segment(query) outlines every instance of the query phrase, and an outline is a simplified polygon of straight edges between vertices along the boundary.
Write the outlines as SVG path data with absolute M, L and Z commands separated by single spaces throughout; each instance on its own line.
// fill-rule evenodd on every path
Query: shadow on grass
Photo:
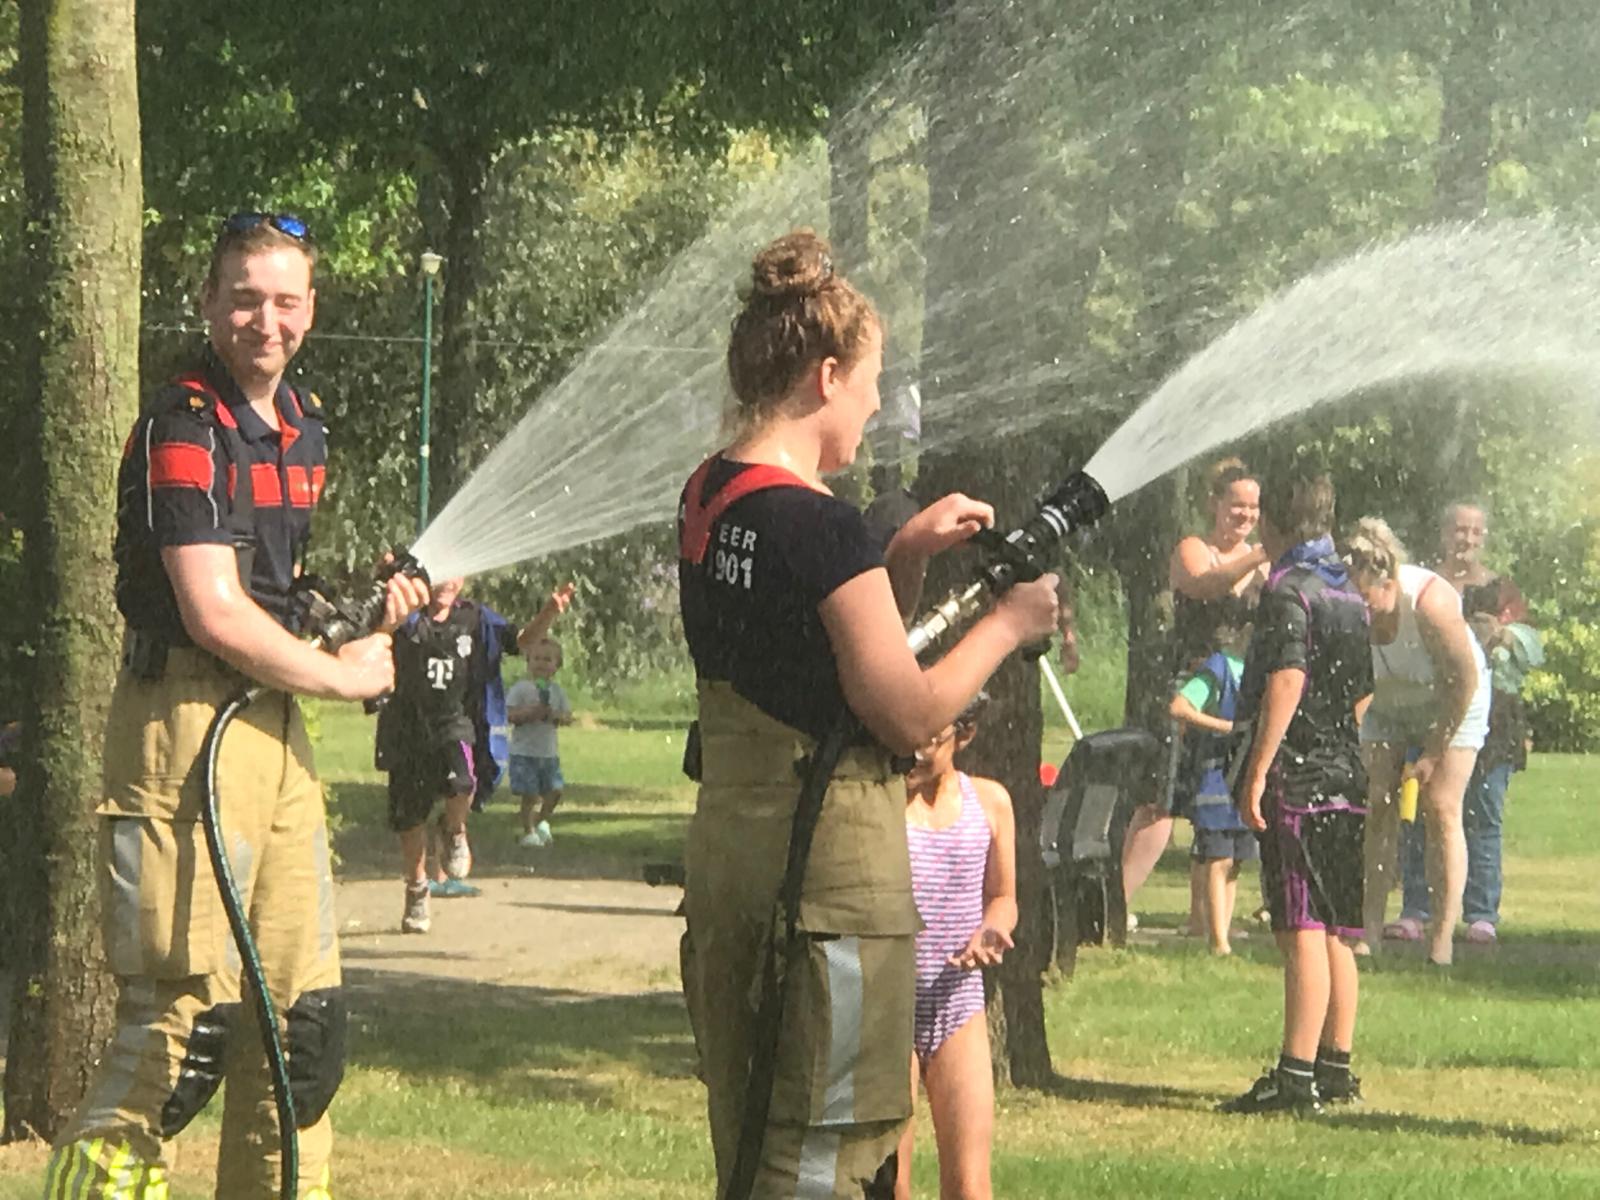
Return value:
M 630 1086 L 627 1076 L 640 1073 L 665 1079 L 693 1079 L 696 1055 L 681 998 L 674 992 L 608 997 L 558 988 L 491 984 L 352 966 L 345 970 L 345 984 L 351 1007 L 351 1060 L 353 1067 L 394 1070 L 412 1086 L 426 1087 L 446 1079 L 459 1081 L 493 1103 L 520 1104 L 543 1101 L 572 1101 L 611 1105 L 624 1104 Z
M 1481 1121 L 1461 1118 L 1438 1118 L 1414 1113 L 1335 1109 L 1315 1119 L 1331 1128 L 1377 1133 L 1421 1134 L 1435 1137 L 1505 1141 L 1532 1146 L 1550 1146 L 1594 1142 L 1596 1136 L 1589 1131 L 1537 1128 L 1510 1122 Z M 1227 1096 L 1194 1088 L 1058 1077 L 1040 1091 L 1053 1098 L 1139 1109 L 1166 1109 L 1207 1112 Z
M 566 878 L 641 879 L 645 863 L 680 858 L 689 818 L 688 813 L 652 808 L 634 788 L 579 786 L 570 787 L 554 821 L 558 843 L 552 850 L 532 852 L 516 843 L 521 831 L 515 800 L 502 791 L 469 820 L 476 877 L 521 876 L 531 868 L 540 874 Z M 390 878 L 397 871 L 398 843 L 387 822 L 387 787 L 383 782 L 345 781 L 330 785 L 330 809 L 337 819 L 334 840 L 341 879 Z
M 1212 1099 L 1209 1093 L 1189 1088 L 1161 1085 L 1129 1083 L 1105 1080 L 1079 1079 L 1058 1075 L 1041 1089 L 1042 1094 L 1061 1099 L 1082 1102 L 1111 1104 L 1131 1108 L 1162 1108 L 1191 1110 L 1208 1106 Z
M 1492 946 L 1476 946 L 1457 939 L 1452 967 L 1442 971 L 1427 962 L 1423 946 L 1386 942 L 1380 955 L 1360 961 L 1363 975 L 1438 988 L 1441 996 L 1465 993 L 1487 997 L 1510 995 L 1523 998 L 1554 1000 L 1600 998 L 1600 937 L 1591 931 L 1556 930 L 1522 930 Z
M 1480 1121 L 1462 1118 L 1441 1118 L 1412 1113 L 1343 1110 L 1327 1114 L 1321 1118 L 1329 1127 L 1384 1134 L 1396 1133 L 1462 1139 L 1482 1139 L 1534 1146 L 1548 1146 L 1591 1143 L 1596 1139 L 1591 1132 L 1579 1130 L 1543 1129 L 1507 1122 Z

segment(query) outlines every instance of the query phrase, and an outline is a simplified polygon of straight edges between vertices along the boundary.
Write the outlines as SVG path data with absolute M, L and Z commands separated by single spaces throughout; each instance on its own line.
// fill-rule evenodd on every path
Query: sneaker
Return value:
M 448 878 L 442 881 L 434 881 L 429 883 L 429 891 L 430 895 L 441 898 L 462 898 L 475 897 L 481 895 L 481 889 L 459 879 Z
M 1352 1104 L 1363 1102 L 1360 1077 L 1349 1071 L 1327 1072 L 1319 1070 L 1316 1074 L 1315 1085 L 1317 1098 L 1324 1105 Z
M 471 873 L 472 855 L 465 827 L 452 833 L 446 831 L 441 827 L 441 864 L 446 875 L 455 880 L 465 879 Z
M 428 932 L 431 927 L 431 920 L 429 906 L 430 887 L 425 884 L 414 887 L 407 883 L 405 905 L 401 928 L 403 933 L 412 934 L 420 934 Z
M 1222 1113 L 1251 1114 L 1285 1112 L 1301 1115 L 1317 1115 L 1323 1111 L 1313 1082 L 1298 1087 L 1285 1081 L 1280 1070 L 1275 1067 L 1267 1070 L 1245 1093 L 1219 1104 L 1215 1110 Z
M 537 830 L 530 830 L 522 835 L 518 840 L 519 846 L 528 848 L 539 847 L 544 844 Z
M 548 847 L 553 843 L 553 836 L 549 822 L 545 820 L 541 820 L 537 824 L 534 832 L 538 834 L 540 839 L 540 845 Z
M 1423 940 L 1424 932 L 1422 922 L 1412 917 L 1403 917 L 1384 926 L 1382 935 L 1385 940 L 1416 942 Z
M 1497 943 L 1497 928 L 1493 923 L 1487 920 L 1479 920 L 1471 923 L 1466 931 L 1465 940 L 1469 943 L 1480 945 L 1491 945 Z
M 1128 933 L 1135 932 L 1139 927 L 1139 920 L 1136 914 L 1131 911 L 1127 913 L 1125 928 Z

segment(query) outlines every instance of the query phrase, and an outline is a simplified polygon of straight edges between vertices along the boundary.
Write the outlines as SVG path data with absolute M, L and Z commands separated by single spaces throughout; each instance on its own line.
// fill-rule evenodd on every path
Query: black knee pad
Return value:
M 302 1129 L 315 1124 L 326 1111 L 342 1080 L 345 1065 L 347 1016 L 341 989 L 336 987 L 303 993 L 288 1010 L 286 1016 L 290 1083 L 297 1123 Z
M 228 1039 L 239 1023 L 240 1004 L 236 1002 L 216 1006 L 199 1014 L 193 1022 L 175 1088 L 161 1110 L 161 1134 L 164 1139 L 172 1137 L 184 1129 L 214 1096 L 222 1082 Z

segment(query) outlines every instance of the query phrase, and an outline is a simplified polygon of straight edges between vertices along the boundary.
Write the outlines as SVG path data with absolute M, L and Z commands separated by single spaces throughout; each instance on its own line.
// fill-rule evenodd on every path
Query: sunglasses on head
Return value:
M 222 233 L 227 234 L 240 234 L 265 224 L 290 237 L 303 242 L 311 242 L 311 236 L 307 224 L 296 215 L 284 213 L 247 212 L 237 212 L 226 218 L 222 225 Z

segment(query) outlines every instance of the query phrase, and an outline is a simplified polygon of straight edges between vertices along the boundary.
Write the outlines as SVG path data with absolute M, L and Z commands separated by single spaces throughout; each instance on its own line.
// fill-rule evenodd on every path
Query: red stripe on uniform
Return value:
M 305 466 L 291 465 L 285 469 L 287 480 L 289 501 L 292 506 L 304 508 L 312 506 L 313 500 L 313 486 Z
M 156 444 L 150 451 L 149 480 L 151 487 L 191 487 L 209 491 L 214 479 L 214 463 L 211 453 L 205 448 L 189 443 L 176 442 Z
M 256 463 L 251 465 L 251 477 L 254 506 L 259 507 L 282 507 L 284 500 L 280 481 L 275 465 L 268 463 Z

